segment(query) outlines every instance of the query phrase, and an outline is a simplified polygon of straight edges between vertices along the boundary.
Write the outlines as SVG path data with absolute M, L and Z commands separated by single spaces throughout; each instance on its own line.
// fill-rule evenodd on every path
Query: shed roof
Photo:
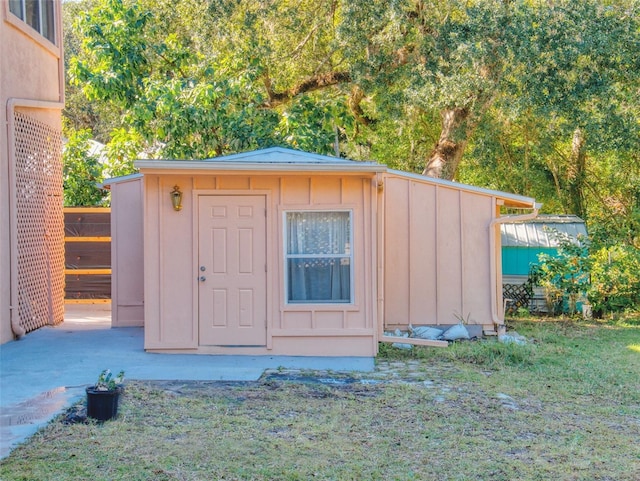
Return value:
M 422 183 L 431 184 L 482 195 L 494 197 L 501 200 L 506 207 L 530 209 L 540 208 L 541 204 L 536 203 L 535 199 L 528 197 L 496 190 L 489 189 L 447 180 L 406 172 L 388 169 L 389 174 L 409 179 Z
M 335 157 L 316 154 L 280 147 L 272 147 L 264 149 L 201 160 L 139 160 L 135 162 L 135 166 L 141 169 L 158 171 L 173 170 L 202 170 L 245 171 L 258 170 L 263 171 L 328 172 L 382 172 L 386 170 L 386 166 L 373 162 L 356 161 Z
M 558 240 L 554 233 L 556 231 L 567 236 L 576 242 L 578 241 L 578 236 L 587 236 L 586 226 L 584 220 L 574 215 L 541 215 L 536 218 L 525 222 L 513 223 L 505 223 L 501 224 L 501 239 L 503 247 L 520 247 L 553 248 L 560 246 Z
M 511 207 L 529 209 L 538 207 L 533 198 L 473 186 L 389 169 L 384 165 L 375 162 L 357 161 L 336 157 L 311 153 L 282 147 L 269 148 L 201 160 L 139 160 L 134 163 L 144 173 L 163 173 L 185 171 L 195 172 L 222 171 L 248 171 L 305 173 L 314 172 L 363 173 L 388 173 L 393 175 L 402 176 L 413 180 L 495 197 L 504 201 L 504 205 Z

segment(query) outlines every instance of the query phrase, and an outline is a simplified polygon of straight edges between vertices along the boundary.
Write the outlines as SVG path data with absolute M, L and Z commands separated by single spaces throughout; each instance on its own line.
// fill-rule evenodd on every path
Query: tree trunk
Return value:
M 586 175 L 586 140 L 582 131 L 578 127 L 574 132 L 572 144 L 572 148 L 567 173 L 567 189 L 568 193 L 567 206 L 570 212 L 584 219 L 586 215 L 584 199 L 584 194 Z
M 469 111 L 463 107 L 446 110 L 441 113 L 442 123 L 442 130 L 439 139 L 429 157 L 429 159 L 423 172 L 423 175 L 449 180 L 453 180 L 473 128 L 470 124 Z

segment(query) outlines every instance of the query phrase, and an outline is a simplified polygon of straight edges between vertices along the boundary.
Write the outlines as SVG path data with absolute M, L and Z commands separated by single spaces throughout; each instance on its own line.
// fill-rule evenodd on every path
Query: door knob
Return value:
M 206 277 L 205 276 L 201 276 L 199 279 L 200 282 L 204 282 L 206 279 Z

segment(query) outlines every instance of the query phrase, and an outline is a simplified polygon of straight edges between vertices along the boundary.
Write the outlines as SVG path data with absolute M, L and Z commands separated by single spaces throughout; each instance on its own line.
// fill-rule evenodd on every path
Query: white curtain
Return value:
M 287 217 L 287 256 L 288 298 L 289 302 L 351 302 L 351 265 L 350 212 L 288 212 Z

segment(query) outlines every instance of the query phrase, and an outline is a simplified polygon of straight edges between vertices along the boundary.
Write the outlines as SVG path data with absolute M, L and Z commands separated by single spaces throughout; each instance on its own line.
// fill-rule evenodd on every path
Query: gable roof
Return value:
M 138 160 L 133 164 L 144 173 L 163 173 L 185 171 L 193 172 L 228 171 L 293 172 L 297 173 L 322 172 L 353 173 L 386 173 L 407 178 L 424 183 L 428 183 L 488 196 L 494 197 L 501 200 L 505 206 L 519 208 L 531 209 L 539 207 L 533 198 L 518 195 L 430 177 L 389 169 L 384 165 L 375 162 L 357 161 L 336 157 L 311 153 L 283 147 L 273 147 L 201 160 Z
M 374 162 L 354 161 L 336 157 L 310 153 L 282 147 L 272 147 L 264 149 L 201 160 L 139 160 L 135 162 L 135 166 L 142 170 L 209 170 L 242 171 L 256 170 L 265 171 L 284 171 L 307 172 L 311 171 L 362 172 L 385 172 L 387 167 Z

